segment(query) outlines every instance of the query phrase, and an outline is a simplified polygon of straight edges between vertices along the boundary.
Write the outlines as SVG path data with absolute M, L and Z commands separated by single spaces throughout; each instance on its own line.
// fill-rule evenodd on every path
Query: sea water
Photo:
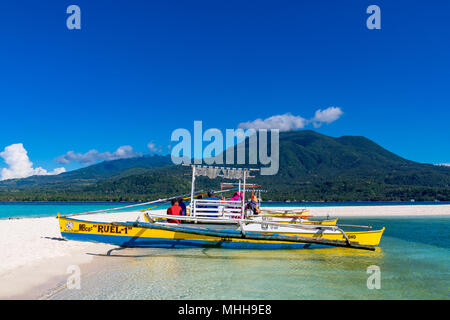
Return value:
M 0 202 L 0 219 L 16 218 L 41 217 L 56 216 L 59 211 L 62 215 L 110 208 L 120 207 L 134 204 L 136 203 L 112 202 Z M 446 202 L 291 202 L 287 203 L 281 202 L 263 202 L 263 207 L 325 207 L 348 206 L 373 206 L 396 205 L 433 205 L 450 204 L 450 200 Z M 164 209 L 169 207 L 166 203 L 162 205 L 158 205 L 158 209 Z M 139 206 L 137 209 L 141 209 Z
M 118 207 L 130 205 L 134 203 L 122 203 L 100 202 L 0 202 L 0 219 L 17 218 L 27 218 L 44 217 L 55 216 L 59 213 L 63 214 L 69 214 L 82 212 L 99 210 Z
M 255 299 L 259 300 L 268 299 L 449 299 L 450 271 L 450 217 L 424 217 L 342 218 L 338 222 L 348 224 L 371 225 L 376 229 L 386 227 L 380 246 L 375 252 L 354 249 L 338 248 L 287 250 L 238 250 L 210 248 L 206 249 L 155 249 L 117 248 L 98 255 L 92 264 L 100 266 L 82 275 L 80 289 L 63 288 L 47 297 L 51 299 Z M 379 288 L 374 287 L 371 279 L 373 266 L 379 270 Z

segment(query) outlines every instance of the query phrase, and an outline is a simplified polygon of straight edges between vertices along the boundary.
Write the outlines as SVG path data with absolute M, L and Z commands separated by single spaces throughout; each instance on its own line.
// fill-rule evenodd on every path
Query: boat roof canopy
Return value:
M 241 168 L 223 167 L 207 166 L 195 165 L 191 165 L 193 174 L 193 176 L 205 176 L 212 179 L 219 177 L 226 179 L 237 179 L 239 180 L 249 178 L 255 178 L 252 176 L 250 174 L 251 171 L 259 171 L 259 169 Z

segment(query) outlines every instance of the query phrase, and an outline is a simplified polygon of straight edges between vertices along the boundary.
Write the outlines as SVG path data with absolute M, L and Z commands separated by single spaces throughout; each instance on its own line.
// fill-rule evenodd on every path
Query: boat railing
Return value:
M 242 201 L 220 200 L 195 199 L 191 202 L 190 209 L 190 215 L 193 216 L 223 217 L 231 217 L 238 216 L 242 214 Z

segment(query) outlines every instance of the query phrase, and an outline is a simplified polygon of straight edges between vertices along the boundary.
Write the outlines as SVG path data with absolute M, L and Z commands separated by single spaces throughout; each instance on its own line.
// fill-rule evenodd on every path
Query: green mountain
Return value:
M 7 191 L 16 191 L 27 190 L 36 188 L 43 189 L 71 189 L 75 188 L 80 189 L 106 179 L 123 177 L 145 173 L 154 169 L 173 165 L 170 156 L 149 155 L 141 157 L 115 160 L 111 161 L 106 161 L 80 169 L 53 176 L 34 176 L 23 179 L 13 179 L 4 181 L 0 181 L 0 193 Z
M 413 199 L 420 200 L 450 200 L 450 168 L 426 164 L 422 164 L 404 159 L 388 151 L 367 138 L 355 136 L 346 136 L 338 138 L 329 137 L 312 131 L 288 132 L 280 136 L 280 173 L 275 177 L 277 192 L 270 190 L 269 197 L 280 200 L 285 199 L 329 201 L 355 201 L 359 200 L 376 201 L 407 200 Z M 269 183 L 270 179 L 266 177 L 261 177 L 260 181 Z
M 339 201 L 407 201 L 411 199 L 419 200 L 450 200 L 450 168 L 414 162 L 402 158 L 390 152 L 368 139 L 356 136 L 330 137 L 311 131 L 298 131 L 280 133 L 280 168 L 278 174 L 273 176 L 259 176 L 251 182 L 262 184 L 267 193 L 263 194 L 263 198 L 272 200 Z M 190 171 L 185 167 L 171 165 L 170 157 L 154 157 L 147 157 L 109 161 L 56 176 L 34 177 L 23 179 L 0 182 L 0 200 L 96 200 L 135 201 L 146 200 L 169 195 L 188 193 L 190 189 L 190 177 L 184 175 Z M 201 177 L 197 182 L 197 187 L 201 189 L 217 189 L 220 182 Z

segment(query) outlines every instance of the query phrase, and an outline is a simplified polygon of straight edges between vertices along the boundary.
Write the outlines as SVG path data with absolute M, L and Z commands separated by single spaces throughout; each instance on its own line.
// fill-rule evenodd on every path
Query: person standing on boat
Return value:
M 172 199 L 171 204 L 172 202 L 172 206 L 171 207 L 167 209 L 167 215 L 172 215 L 181 216 L 183 215 L 182 210 L 182 208 L 180 207 L 177 199 Z M 168 219 L 167 222 L 172 223 L 180 223 L 180 220 Z

